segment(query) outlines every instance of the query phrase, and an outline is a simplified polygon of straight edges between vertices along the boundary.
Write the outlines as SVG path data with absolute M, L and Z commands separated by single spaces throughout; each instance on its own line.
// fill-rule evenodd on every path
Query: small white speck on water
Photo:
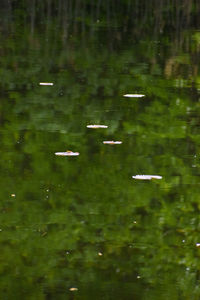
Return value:
M 185 243 L 185 240 L 182 240 L 183 243 Z
M 138 98 L 143 97 L 146 95 L 140 94 L 125 94 L 122 96 L 132 98 Z
M 196 247 L 200 247 L 200 243 L 196 243 Z
M 11 194 L 11 197 L 16 197 L 16 194 Z
M 136 175 L 131 177 L 134 179 L 141 180 L 147 180 L 158 179 L 162 179 L 162 176 L 156 175 Z
M 142 277 L 138 275 L 137 278 L 138 279 L 140 279 Z
M 106 125 L 87 125 L 87 128 L 97 129 L 100 128 L 108 128 L 108 126 Z
M 66 255 L 69 255 L 71 253 L 68 251 L 66 251 Z
M 67 151 L 65 152 L 56 152 L 55 155 L 60 156 L 77 156 L 80 154 L 77 152 Z
M 100 252 L 98 252 L 98 255 L 100 256 L 104 255 Z
M 73 287 L 68 290 L 72 291 L 78 291 L 78 288 Z
M 138 223 L 136 222 L 138 221 L 133 221 L 134 224 Z
M 122 144 L 122 141 L 103 141 L 104 144 L 108 144 L 112 145 L 117 144 Z
M 46 86 L 53 86 L 53 83 L 51 82 L 40 82 L 39 85 Z

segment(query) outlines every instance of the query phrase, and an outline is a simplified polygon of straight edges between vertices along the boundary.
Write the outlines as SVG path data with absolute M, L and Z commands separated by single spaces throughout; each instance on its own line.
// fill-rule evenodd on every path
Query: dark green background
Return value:
M 200 47 L 200 5 L 198 1 L 104 1 L 19 1 L 9 1 L 3 0 L 0 12 L 0 170 L 0 299 L 56 300 L 65 299 L 174 300 L 181 299 L 200 300 L 200 249 L 196 245 L 200 240 L 200 96 L 200 75 L 199 69 Z M 164 176 L 162 180 L 140 181 L 131 178 L 137 174 L 151 174 Z M 81 152 L 79 157 L 58 157 L 53 153 L 67 150 Z M 138 99 L 123 98 L 125 93 L 143 93 L 146 97 Z M 108 129 L 90 130 L 86 124 L 108 124 Z M 122 140 L 122 145 L 103 145 L 103 140 Z M 53 86 L 39 86 L 39 82 L 54 82 Z M 78 288 L 75 292 L 69 291 L 72 287 Z

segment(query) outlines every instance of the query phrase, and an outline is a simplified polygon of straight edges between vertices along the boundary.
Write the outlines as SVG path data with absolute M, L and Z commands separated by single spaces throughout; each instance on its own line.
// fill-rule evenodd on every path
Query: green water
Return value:
M 116 7 L 100 1 L 91 7 L 89 2 L 75 1 L 70 8 L 65 6 L 65 1 L 32 2 L 31 7 L 22 2 L 18 7 L 15 1 L 5 2 L 1 13 L 0 40 L 0 142 L 0 170 L 1 174 L 0 191 L 0 299 L 19 299 L 59 299 L 110 299 L 164 300 L 173 299 L 200 300 L 200 248 L 196 244 L 200 243 L 200 93 L 200 73 L 199 69 L 200 47 L 200 33 L 197 18 L 199 12 L 197 2 L 192 0 L 188 18 L 180 3 L 176 8 L 164 5 L 152 20 L 153 6 L 139 6 L 129 1 L 117 1 Z M 162 180 L 133 180 L 132 175 L 161 175 Z M 67 150 L 81 153 L 76 157 L 55 156 L 55 152 L 62 152 Z M 88 124 L 108 125 L 107 129 L 87 129 Z M 145 94 L 144 98 L 126 98 L 122 96 L 126 94 Z M 109 140 L 122 141 L 121 145 L 107 145 L 102 143 Z M 54 86 L 40 86 L 39 82 L 52 82 Z M 131 15 L 134 4 L 136 19 Z

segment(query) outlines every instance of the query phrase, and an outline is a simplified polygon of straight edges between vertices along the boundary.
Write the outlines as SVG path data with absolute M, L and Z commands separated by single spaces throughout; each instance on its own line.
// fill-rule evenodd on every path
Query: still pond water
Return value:
M 200 78 L 198 64 L 200 53 L 200 32 L 192 29 L 179 32 L 178 36 L 169 32 L 154 34 L 154 29 L 144 33 L 124 32 L 120 26 L 109 25 L 98 20 L 84 34 L 75 29 L 61 35 L 57 18 L 48 21 L 46 25 L 25 24 L 17 18 L 2 25 L 0 33 L 1 43 L 1 83 L 0 87 L 1 141 L 0 170 L 1 174 L 0 195 L 1 200 L 0 237 L 1 246 L 0 265 L 1 299 L 105 299 L 200 299 L 200 126 Z M 162 175 L 162 179 L 137 180 L 136 175 Z M 145 97 L 122 97 L 126 94 L 141 94 Z M 105 128 L 88 128 L 87 125 L 105 125 Z M 54 85 L 39 85 L 48 81 Z M 107 141 L 118 141 L 123 143 L 104 143 Z M 64 151 L 67 155 L 54 155 Z M 78 153 L 74 155 L 67 151 Z

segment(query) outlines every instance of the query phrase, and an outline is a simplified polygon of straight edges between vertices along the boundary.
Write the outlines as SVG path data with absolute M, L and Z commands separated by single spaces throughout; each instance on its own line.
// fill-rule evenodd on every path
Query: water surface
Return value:
M 151 4 L 128 4 L 118 1 L 115 6 L 99 1 L 99 5 L 84 5 L 82 1 L 64 6 L 65 1 L 55 1 L 55 6 L 48 1 L 42 4 L 33 2 L 32 6 L 11 4 L 5 2 L 0 31 L 1 47 L 0 89 L 1 137 L 0 163 L 1 181 L 0 189 L 1 207 L 0 230 L 1 254 L 1 299 L 199 299 L 200 241 L 199 197 L 200 137 L 199 116 L 200 112 L 199 91 L 200 78 L 198 65 L 200 36 L 197 16 L 199 11 L 195 1 L 189 14 L 179 5 L 175 7 L 162 6 L 153 20 Z M 162 180 L 134 180 L 131 176 L 150 174 L 162 176 Z M 78 152 L 80 156 L 72 157 L 55 156 L 55 152 Z M 105 124 L 108 128 L 88 129 L 87 124 Z M 105 145 L 102 141 L 123 141 L 118 145 Z M 140 98 L 125 98 L 125 94 L 146 95 Z M 136 16 L 133 22 L 131 12 L 134 7 Z M 39 83 L 53 83 L 45 87 Z

